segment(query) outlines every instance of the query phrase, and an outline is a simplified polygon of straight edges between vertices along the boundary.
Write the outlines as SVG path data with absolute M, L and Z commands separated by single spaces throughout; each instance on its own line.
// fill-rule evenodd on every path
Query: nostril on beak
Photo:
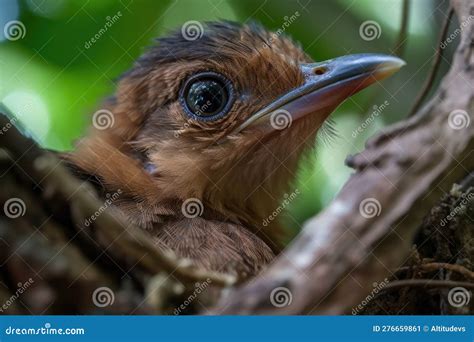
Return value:
M 314 75 L 322 75 L 326 73 L 327 72 L 327 68 L 324 66 L 320 66 L 313 68 L 313 70 L 312 70 Z

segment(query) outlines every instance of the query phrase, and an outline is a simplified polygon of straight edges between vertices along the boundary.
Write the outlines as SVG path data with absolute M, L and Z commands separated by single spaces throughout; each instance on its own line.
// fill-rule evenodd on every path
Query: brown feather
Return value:
M 115 120 L 113 127 L 103 130 L 93 129 L 66 158 L 84 173 L 93 175 L 108 192 L 122 190 L 123 195 L 115 204 L 131 221 L 149 231 L 160 248 L 170 248 L 181 256 L 190 258 L 203 267 L 239 274 L 243 278 L 255 274 L 270 261 L 281 246 L 282 231 L 276 221 L 267 226 L 262 223 L 279 205 L 285 193 L 289 191 L 301 153 L 310 146 L 318 128 L 306 119 L 298 123 L 299 129 L 285 130 L 268 141 L 245 133 L 233 136 L 229 133 L 251 115 L 286 92 L 305 82 L 297 63 L 311 61 L 295 43 L 283 35 L 275 35 L 254 24 L 242 26 L 227 22 L 207 24 L 202 38 L 196 41 L 188 41 L 177 31 L 159 40 L 119 81 L 116 94 L 104 107 L 112 112 Z M 228 115 L 218 121 L 206 122 L 191 120 L 184 114 L 178 99 L 179 90 L 186 78 L 199 71 L 214 71 L 231 80 L 239 96 Z M 196 198 L 203 202 L 203 215 L 192 220 L 182 216 L 181 205 L 188 198 Z M 150 165 L 157 169 L 150 173 L 145 170 Z M 215 143 L 224 138 L 227 142 L 223 145 Z

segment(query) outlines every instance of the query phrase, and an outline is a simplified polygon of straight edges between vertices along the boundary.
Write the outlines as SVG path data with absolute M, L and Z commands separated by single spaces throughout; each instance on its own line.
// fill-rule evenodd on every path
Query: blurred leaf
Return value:
M 193 20 L 202 22 L 207 21 L 213 21 L 225 19 L 228 20 L 236 20 L 237 18 L 232 7 L 227 0 L 209 0 L 204 3 L 200 1 L 188 0 L 179 0 L 174 2 L 169 7 L 165 16 L 161 19 L 162 27 L 161 33 L 165 34 L 167 31 L 181 27 L 185 22 Z

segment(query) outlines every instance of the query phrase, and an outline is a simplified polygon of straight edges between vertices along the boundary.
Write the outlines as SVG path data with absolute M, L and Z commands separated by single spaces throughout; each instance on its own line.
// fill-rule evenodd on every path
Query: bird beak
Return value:
M 293 122 L 307 115 L 316 115 L 315 122 L 320 125 L 339 104 L 352 95 L 372 84 L 393 74 L 405 65 L 405 61 L 393 56 L 378 54 L 354 54 L 316 63 L 302 64 L 300 68 L 305 78 L 304 84 L 299 87 L 288 92 L 251 116 L 232 133 L 236 133 L 246 130 L 256 130 L 265 133 L 286 128 Z

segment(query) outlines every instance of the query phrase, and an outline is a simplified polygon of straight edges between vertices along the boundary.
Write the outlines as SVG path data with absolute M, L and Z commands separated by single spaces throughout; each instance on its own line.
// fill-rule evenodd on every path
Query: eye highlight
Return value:
M 234 91 L 231 82 L 226 78 L 220 74 L 213 72 L 203 72 L 194 75 L 187 79 L 180 91 L 179 99 L 182 106 L 187 115 L 196 120 L 205 121 L 213 121 L 222 118 L 229 112 L 234 100 Z

